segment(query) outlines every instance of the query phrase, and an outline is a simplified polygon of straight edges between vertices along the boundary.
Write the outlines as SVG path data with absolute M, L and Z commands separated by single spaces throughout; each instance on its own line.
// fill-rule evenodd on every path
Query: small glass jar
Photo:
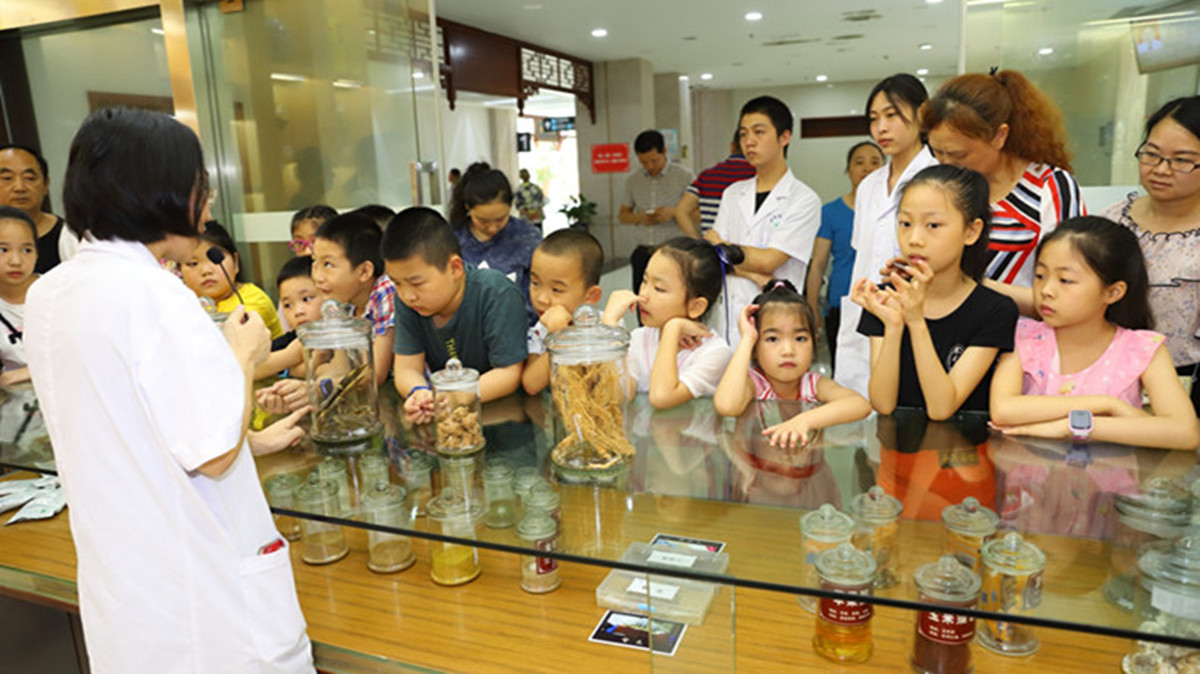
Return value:
M 552 485 L 543 481 L 534 485 L 530 490 L 528 496 L 524 499 L 525 511 L 526 515 L 533 512 L 541 512 L 550 517 L 561 531 L 561 498 Z
M 573 481 L 583 481 L 589 473 L 605 474 L 632 460 L 635 449 L 629 441 L 626 426 L 628 400 L 625 384 L 625 366 L 630 336 L 624 328 L 604 325 L 601 321 L 601 313 L 595 306 L 584 304 L 574 314 L 572 325 L 550 336 L 547 341 L 551 365 L 551 394 L 560 419 L 558 443 L 550 454 L 553 464 L 579 476 L 567 478 Z
M 532 554 L 522 554 L 521 559 L 522 573 L 521 588 L 528 592 L 538 594 L 550 592 L 558 588 L 561 582 L 558 572 L 558 563 L 556 559 Z M 555 550 L 558 533 L 558 524 L 545 513 L 539 510 L 533 510 L 526 513 L 517 527 L 517 534 L 526 545 L 538 551 L 551 551 Z
M 380 484 L 390 484 L 390 477 L 389 462 L 386 455 L 371 453 L 357 457 L 357 463 L 360 479 L 359 486 L 362 493 L 368 493 Z
M 1178 483 L 1165 477 L 1152 477 L 1142 484 L 1137 494 L 1114 494 L 1114 505 L 1117 515 L 1111 551 L 1111 575 L 1104 584 L 1103 593 L 1108 602 L 1125 611 L 1132 611 L 1138 601 L 1136 597 L 1137 561 L 1141 549 L 1148 544 L 1172 540 L 1181 536 L 1191 520 L 1191 494 Z
M 822 597 L 819 601 L 813 646 L 818 655 L 832 661 L 846 663 L 860 663 L 868 660 L 873 650 L 871 630 L 872 604 L 851 599 Z M 873 583 L 877 571 L 874 558 L 870 553 L 856 549 L 849 543 L 842 543 L 831 550 L 827 550 L 817 555 L 816 565 L 821 589 L 850 595 L 871 596 Z
M 1029 615 L 1041 604 L 1044 567 L 1046 559 L 1042 551 L 1026 541 L 1017 532 L 1010 532 L 985 544 L 981 553 L 981 610 L 1012 615 Z M 1003 655 L 1025 656 L 1036 652 L 1040 643 L 1032 627 L 1001 620 L 982 620 L 982 629 L 977 631 L 976 640 L 987 649 Z
M 340 526 L 306 518 L 301 521 L 301 559 L 307 563 L 317 565 L 331 563 L 345 557 L 348 552 L 348 547 Z M 327 516 L 340 516 L 337 494 L 337 486 L 327 480 L 320 479 L 314 472 L 295 492 L 295 500 L 298 510 L 308 513 Z
M 514 493 L 523 509 L 525 500 L 534 486 L 545 481 L 537 467 L 527 467 L 518 468 L 514 473 L 513 484 Z
M 433 486 L 432 475 L 435 465 L 434 456 L 425 452 L 411 450 L 399 465 L 410 503 L 410 508 L 413 518 L 426 515 L 426 504 L 433 496 Z
M 1148 545 L 1143 550 L 1138 562 L 1147 605 L 1140 612 L 1145 618 L 1137 628 L 1138 632 L 1173 636 L 1189 639 L 1193 643 L 1200 643 L 1200 530 L 1192 529 L 1188 534 L 1170 543 L 1164 541 Z M 1160 672 L 1193 672 L 1200 663 L 1200 649 L 1138 640 L 1136 650 L 1123 658 L 1123 671 L 1127 674 L 1156 674 Z
M 817 554 L 832 549 L 843 543 L 850 543 L 855 526 L 852 517 L 838 511 L 833 505 L 826 503 L 816 510 L 806 514 L 799 519 L 804 559 L 801 580 L 804 587 L 814 588 L 818 586 L 819 580 L 815 565 Z M 799 600 L 800 605 L 810 611 L 815 611 L 817 604 L 816 598 L 808 595 L 800 595 Z
M 966 497 L 961 504 L 948 506 L 942 510 L 942 519 L 947 531 L 944 554 L 954 556 L 963 566 L 978 572 L 982 546 L 994 537 L 998 529 L 999 517 L 995 511 L 980 504 L 975 497 Z
M 371 340 L 371 322 L 363 318 L 351 318 L 336 300 L 328 299 L 322 305 L 322 318 L 296 327 L 297 336 L 302 343 L 306 368 L 306 382 L 312 408 L 310 437 L 317 442 L 335 444 L 357 442 L 378 434 L 382 427 L 378 416 L 377 395 Z
M 364 491 L 362 502 L 365 520 L 370 523 L 396 529 L 405 529 L 411 527 L 410 512 L 405 506 L 405 491 L 402 487 L 377 482 L 375 486 Z M 411 566 L 415 560 L 412 541 L 408 536 L 373 529 L 368 531 L 368 559 L 367 566 L 370 570 L 380 573 L 398 572 Z
M 481 422 L 481 401 L 479 391 L 479 373 L 473 369 L 463 367 L 459 359 L 449 359 L 444 369 L 431 375 L 435 413 L 436 449 L 440 455 L 463 455 L 472 454 L 483 449 L 485 445 Z
M 976 622 L 974 617 L 941 612 L 935 609 L 917 611 L 913 651 L 910 661 L 914 671 L 923 674 L 969 674 L 973 671 L 970 642 L 975 638 Z M 946 554 L 937 562 L 919 567 L 914 575 L 914 581 L 922 604 L 962 609 L 974 609 L 978 601 L 981 580 L 975 572 L 967 568 L 953 554 Z
M 460 585 L 471 581 L 480 575 L 481 569 L 479 564 L 477 548 L 469 544 L 431 540 L 429 544 L 431 556 L 431 578 L 436 583 L 448 586 Z M 476 540 L 475 525 L 466 502 L 445 499 L 439 496 L 428 503 L 427 514 L 435 533 L 463 540 Z
M 438 498 L 448 502 L 461 503 L 465 505 L 473 523 L 482 522 L 486 513 L 484 495 L 475 478 L 476 456 L 439 455 L 438 460 L 441 477 L 441 487 Z
M 513 526 L 516 522 L 516 513 L 517 507 L 516 498 L 513 488 L 513 471 L 506 463 L 489 463 L 485 468 L 483 475 L 483 484 L 488 507 L 484 522 L 489 528 L 502 529 Z
M 295 491 L 302 483 L 302 479 L 296 474 L 277 474 L 267 479 L 264 484 L 264 491 L 269 505 L 273 508 L 295 509 Z M 299 540 L 301 535 L 301 526 L 298 519 L 289 515 L 274 514 L 274 520 L 279 533 L 289 541 Z
M 894 570 L 898 537 L 899 521 L 903 506 L 899 500 L 887 494 L 883 487 L 877 485 L 871 487 L 868 491 L 855 497 L 850 503 L 850 511 L 855 521 L 855 532 L 853 536 L 853 542 L 856 548 L 869 552 L 874 556 L 876 563 L 876 577 L 873 584 L 876 589 L 885 589 L 893 587 L 899 582 Z
M 339 516 L 349 516 L 353 511 L 352 491 L 346 459 L 326 456 L 318 466 L 316 472 L 321 480 L 328 481 L 337 488 L 337 497 L 338 511 L 332 514 Z

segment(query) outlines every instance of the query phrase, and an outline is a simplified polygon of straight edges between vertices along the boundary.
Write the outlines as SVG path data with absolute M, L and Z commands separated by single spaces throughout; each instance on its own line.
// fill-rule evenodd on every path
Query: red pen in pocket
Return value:
M 259 548 L 257 555 L 268 555 L 282 549 L 285 545 L 283 538 L 278 538 L 273 541 Z

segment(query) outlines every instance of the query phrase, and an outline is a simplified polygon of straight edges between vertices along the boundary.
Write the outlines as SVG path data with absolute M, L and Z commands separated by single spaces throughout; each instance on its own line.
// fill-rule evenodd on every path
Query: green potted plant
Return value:
M 587 231 L 592 219 L 597 213 L 597 203 L 588 200 L 583 194 L 570 196 L 568 204 L 559 209 L 559 212 L 565 215 L 571 228 Z

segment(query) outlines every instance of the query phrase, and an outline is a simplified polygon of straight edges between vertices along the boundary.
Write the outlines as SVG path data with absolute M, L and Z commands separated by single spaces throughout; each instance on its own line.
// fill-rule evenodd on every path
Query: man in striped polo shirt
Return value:
M 730 145 L 730 156 L 717 164 L 701 172 L 689 186 L 676 207 L 676 220 L 685 234 L 698 239 L 702 234 L 713 226 L 718 212 L 722 195 L 727 187 L 732 183 L 755 177 L 755 169 L 741 153 L 738 131 L 736 129 Z M 699 213 L 699 223 L 694 219 L 698 207 Z

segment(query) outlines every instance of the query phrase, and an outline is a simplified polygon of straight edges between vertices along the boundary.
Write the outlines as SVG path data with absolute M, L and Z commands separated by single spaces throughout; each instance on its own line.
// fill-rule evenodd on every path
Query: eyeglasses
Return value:
M 293 253 L 299 253 L 311 250 L 315 239 L 293 239 L 287 243 L 289 248 Z
M 1170 169 L 1177 173 L 1191 173 L 1200 168 L 1200 162 L 1191 159 L 1181 158 L 1169 158 L 1147 149 L 1139 148 L 1134 154 L 1141 165 L 1152 167 L 1156 167 L 1160 165 L 1165 161 Z

